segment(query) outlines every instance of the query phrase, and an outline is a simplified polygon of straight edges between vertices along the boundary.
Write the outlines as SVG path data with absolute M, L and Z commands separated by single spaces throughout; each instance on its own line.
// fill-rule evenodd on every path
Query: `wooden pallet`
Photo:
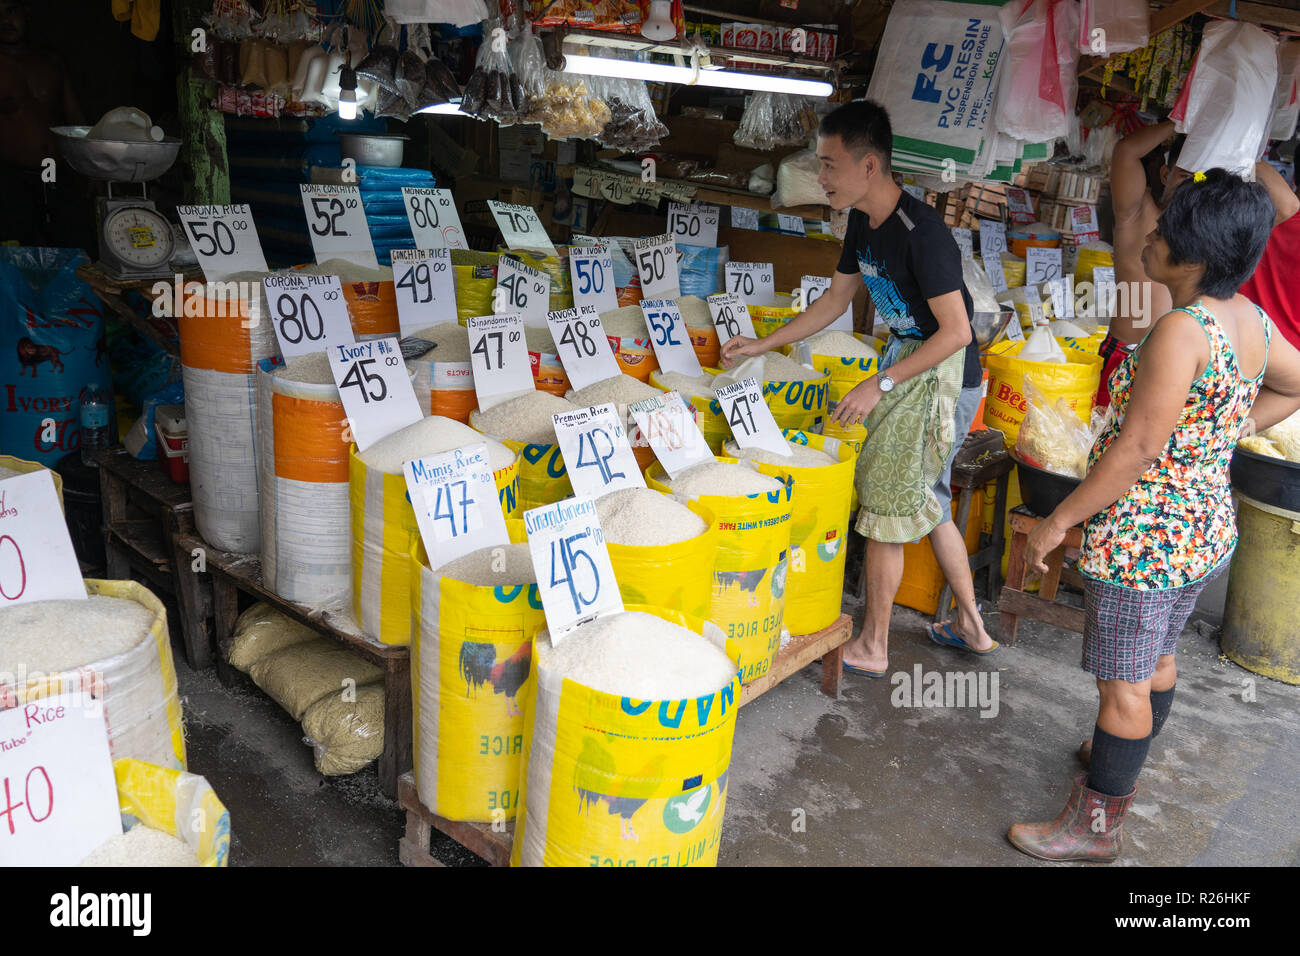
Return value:
M 232 554 L 215 549 L 195 535 L 180 536 L 180 547 L 188 554 L 194 549 L 202 549 L 212 589 L 213 622 L 217 651 L 217 676 L 227 687 L 240 679 L 228 662 L 242 593 L 269 605 L 383 670 L 385 706 L 384 723 L 384 748 L 378 762 L 379 779 L 384 795 L 397 796 L 399 775 L 412 765 L 412 703 L 409 646 L 390 645 L 371 639 L 358 631 L 347 630 L 329 612 L 285 600 L 267 588 L 262 581 L 260 556 L 255 554 Z
M 494 866 L 508 866 L 513 836 L 513 821 L 508 822 L 504 830 L 494 830 L 491 824 L 452 821 L 433 813 L 420 802 L 412 773 L 406 773 L 398 780 L 398 801 L 407 814 L 405 835 L 399 840 L 399 859 L 406 866 L 441 866 L 430 852 L 430 841 L 433 829 L 445 834 Z M 767 674 L 742 688 L 739 706 L 744 706 L 817 659 L 822 659 L 821 691 L 834 699 L 839 697 L 842 674 L 842 646 L 852 637 L 852 623 L 849 615 L 841 615 L 832 625 L 818 632 L 794 637 L 782 647 Z

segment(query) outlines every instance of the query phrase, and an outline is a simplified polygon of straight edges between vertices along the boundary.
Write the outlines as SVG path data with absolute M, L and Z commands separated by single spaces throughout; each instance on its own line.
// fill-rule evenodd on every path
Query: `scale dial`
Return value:
M 165 217 L 150 207 L 142 206 L 130 206 L 112 211 L 103 221 L 102 236 L 105 249 L 122 264 L 133 269 L 152 270 L 166 267 L 173 254 L 175 240 L 170 226 Z

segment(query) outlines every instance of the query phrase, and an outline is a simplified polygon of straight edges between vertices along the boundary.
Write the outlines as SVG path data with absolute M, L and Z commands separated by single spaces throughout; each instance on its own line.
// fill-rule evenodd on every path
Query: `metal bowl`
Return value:
M 60 126 L 51 128 L 63 157 L 74 170 L 92 179 L 120 182 L 149 182 L 161 176 L 175 163 L 182 141 L 175 137 L 166 137 L 160 142 L 135 142 L 85 138 L 91 126 Z
M 1015 314 L 1014 309 L 1005 309 L 998 312 L 983 312 L 977 311 L 973 313 L 972 325 L 978 347 L 982 349 L 987 348 L 999 332 L 1005 325 L 1011 315 Z
M 341 155 L 344 159 L 352 158 L 358 165 L 396 168 L 402 165 L 405 141 L 410 138 L 405 135 L 377 135 L 339 132 Z

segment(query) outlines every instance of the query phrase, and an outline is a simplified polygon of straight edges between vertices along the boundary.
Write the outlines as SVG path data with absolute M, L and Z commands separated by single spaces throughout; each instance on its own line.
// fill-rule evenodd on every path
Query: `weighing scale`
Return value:
M 161 142 L 86 139 L 87 126 L 52 127 L 64 158 L 73 169 L 89 177 L 106 183 L 107 195 L 97 198 L 96 213 L 99 241 L 99 266 L 113 279 L 124 281 L 171 277 L 172 270 L 170 263 L 176 248 L 172 227 L 147 196 L 147 183 L 165 174 L 177 157 L 181 143 L 176 137 L 167 137 Z M 114 195 L 114 183 L 138 183 L 142 192 L 137 196 Z

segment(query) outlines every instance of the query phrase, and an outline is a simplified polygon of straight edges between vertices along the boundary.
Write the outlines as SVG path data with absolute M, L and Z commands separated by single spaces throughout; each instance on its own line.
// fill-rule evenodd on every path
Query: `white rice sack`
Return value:
M 255 683 L 286 710 L 296 720 L 300 720 L 311 705 L 328 695 L 340 693 L 347 687 L 356 688 L 382 679 L 383 673 L 379 668 L 326 639 L 319 639 L 294 645 L 261 658 L 250 668 L 250 675 Z
M 487 410 L 480 409 L 471 416 L 476 428 L 488 434 L 529 444 L 551 445 L 556 443 L 553 415 L 577 411 L 581 407 L 564 398 L 541 391 L 536 391 L 499 404 Z
M 184 841 L 167 833 L 138 824 L 124 833 L 111 837 L 80 862 L 80 867 L 199 867 L 199 859 L 193 848 Z
M 429 416 L 381 439 L 359 454 L 360 459 L 371 468 L 390 474 L 402 474 L 404 462 L 479 443 L 486 444 L 492 469 L 496 471 L 506 468 L 515 460 L 515 453 L 502 444 L 459 422 L 442 416 Z
M 713 383 L 716 376 L 706 373 L 699 376 L 691 376 L 684 373 L 659 371 L 655 373 L 658 381 L 668 388 L 676 391 L 685 398 L 694 395 L 716 397 L 716 390 Z
M 317 639 L 321 636 L 310 628 L 290 618 L 268 604 L 259 602 L 241 614 L 236 622 L 229 658 L 230 665 L 243 673 L 248 673 L 251 667 L 261 658 L 290 646 Z
M 569 633 L 556 646 L 551 644 L 549 631 L 538 636 L 536 643 L 539 666 L 601 692 L 637 700 L 678 700 L 708 696 L 729 684 L 737 667 L 712 641 L 683 627 L 642 612 L 625 612 L 602 617 Z
M 745 496 L 776 491 L 784 486 L 779 480 L 764 474 L 745 464 L 714 461 L 694 466 L 675 478 L 665 475 L 659 480 L 672 489 L 674 496 L 681 500 L 691 500 L 702 495 L 725 496 Z
M 0 610 L 0 675 L 39 672 L 45 674 L 58 673 L 118 656 L 136 647 L 149 637 L 154 615 L 149 609 L 135 601 L 93 594 L 85 600 L 60 600 L 32 602 Z
M 381 682 L 357 688 L 354 702 L 346 701 L 341 693 L 328 695 L 310 706 L 304 715 L 302 723 L 304 734 L 313 748 L 315 767 L 324 776 L 351 774 L 358 771 L 381 756 L 384 742 L 384 688 Z
M 643 488 L 628 488 L 607 493 L 596 500 L 595 504 L 598 518 L 607 542 L 618 545 L 639 546 L 662 546 L 675 544 L 695 538 L 706 531 L 708 526 L 697 514 L 678 502 L 654 490 Z
M 273 370 L 272 374 L 279 379 L 306 384 L 335 385 L 328 356 L 323 351 L 290 359 L 286 364 Z
M 678 298 L 675 301 L 687 327 L 713 327 L 711 312 L 705 299 L 694 295 L 686 295 Z
M 507 587 L 536 583 L 536 576 L 528 545 L 521 543 L 516 544 L 492 546 L 474 551 L 436 569 L 438 575 L 478 586 L 500 586 Z

